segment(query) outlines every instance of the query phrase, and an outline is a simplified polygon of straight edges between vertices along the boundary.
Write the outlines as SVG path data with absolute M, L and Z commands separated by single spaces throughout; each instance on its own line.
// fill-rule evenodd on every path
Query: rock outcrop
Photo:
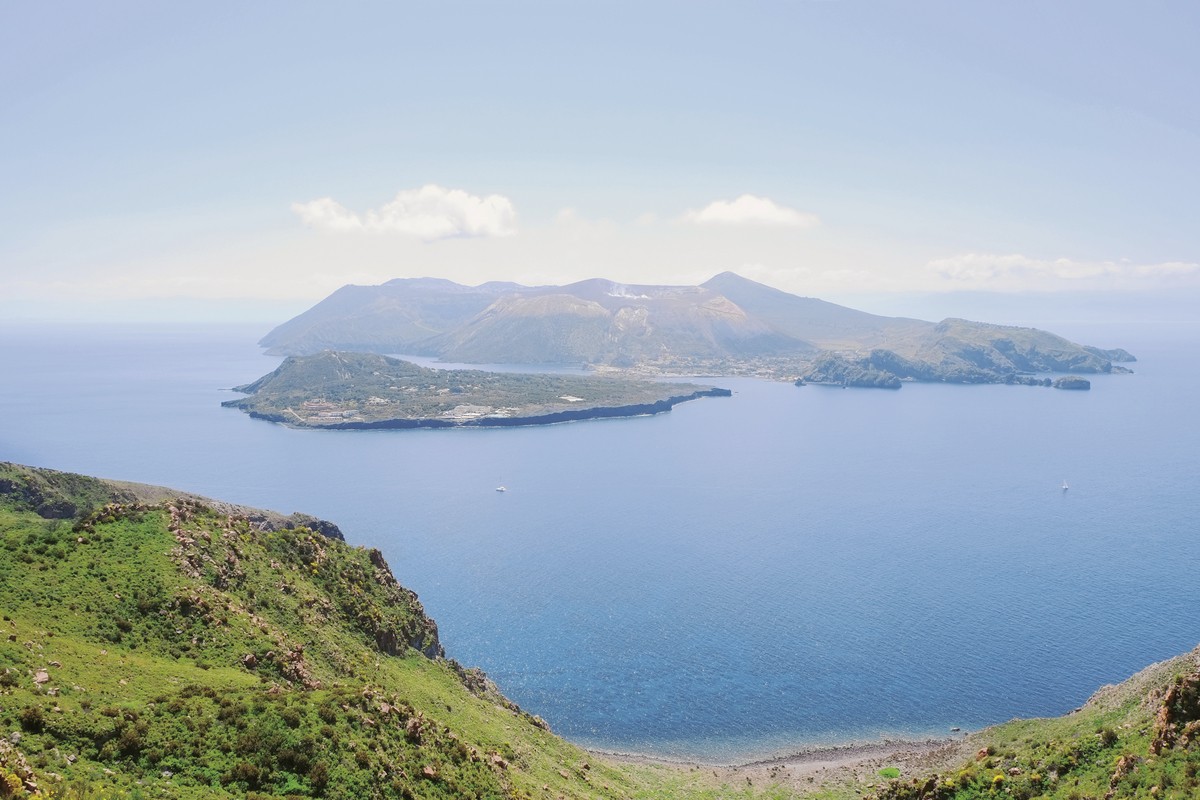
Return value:
M 95 510 L 109 504 L 118 506 L 136 504 L 148 505 L 173 501 L 196 502 L 222 513 L 244 517 L 258 529 L 272 531 L 306 527 L 332 539 L 345 540 L 337 524 L 298 512 L 290 515 L 228 503 L 153 485 L 96 478 L 52 470 L 0 462 L 0 494 L 19 507 L 30 510 L 47 519 L 84 519 L 94 514 Z

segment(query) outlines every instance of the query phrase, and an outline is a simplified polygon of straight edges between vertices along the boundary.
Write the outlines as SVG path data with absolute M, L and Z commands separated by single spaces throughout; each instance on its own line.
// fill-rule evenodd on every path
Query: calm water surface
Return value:
M 1059 714 L 1078 705 L 1098 686 L 1194 646 L 1199 639 L 1200 530 L 1196 487 L 1200 431 L 1195 409 L 1200 392 L 1197 327 L 1078 328 L 1059 332 L 1101 346 L 1124 346 L 1141 356 L 1134 376 L 1097 377 L 1087 394 L 1020 387 L 907 385 L 899 392 L 802 387 L 744 379 L 715 380 L 735 395 L 689 403 L 656 417 L 504 430 L 326 432 L 289 430 L 220 407 L 229 386 L 253 380 L 277 365 L 255 347 L 260 328 L 46 328 L 4 326 L 0 328 L 0 459 L 169 486 L 281 511 L 301 510 L 337 521 L 351 542 L 382 548 L 400 580 L 420 594 L 452 657 L 485 668 L 508 695 L 574 741 L 609 749 L 729 761 L 815 744 L 891 736 L 944 735 L 951 726 L 973 728 L 1019 716 Z

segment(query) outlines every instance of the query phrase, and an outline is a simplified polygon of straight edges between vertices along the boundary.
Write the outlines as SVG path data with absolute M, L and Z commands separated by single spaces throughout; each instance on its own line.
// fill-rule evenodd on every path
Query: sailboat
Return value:
M 1061 489 L 1065 492 L 1069 489 L 1069 486 L 1066 480 L 1064 479 L 1062 483 Z

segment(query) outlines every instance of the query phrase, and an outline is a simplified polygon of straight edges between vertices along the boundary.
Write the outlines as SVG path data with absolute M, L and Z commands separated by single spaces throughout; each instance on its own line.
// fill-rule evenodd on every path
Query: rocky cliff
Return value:
M 654 783 L 604 763 L 550 734 L 545 723 L 511 704 L 482 673 L 445 659 L 436 627 L 412 592 L 399 584 L 379 551 L 351 547 L 301 524 L 275 528 L 261 522 L 280 518 L 269 512 L 250 512 L 151 487 L 145 492 L 131 485 L 0 463 L 0 596 L 4 613 L 0 641 L 0 797 L 334 798 L 595 797 L 624 797 L 650 790 Z

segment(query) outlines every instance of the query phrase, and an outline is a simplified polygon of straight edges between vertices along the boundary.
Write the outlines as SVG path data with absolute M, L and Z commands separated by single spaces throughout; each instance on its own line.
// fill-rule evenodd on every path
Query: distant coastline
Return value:
M 675 757 L 625 750 L 612 750 L 601 747 L 584 747 L 587 751 L 614 761 L 639 764 L 660 764 L 678 767 L 702 767 L 729 770 L 744 770 L 798 765 L 841 766 L 856 764 L 868 759 L 891 756 L 899 752 L 927 754 L 953 748 L 969 736 L 969 731 L 952 737 L 938 738 L 883 738 L 876 740 L 848 739 L 841 743 L 810 745 L 799 744 L 794 747 L 768 751 L 733 759 L 731 764 L 726 761 L 684 756 Z
M 472 419 L 454 420 L 439 418 L 399 418 L 364 421 L 335 422 L 316 424 L 298 424 L 287 415 L 279 412 L 264 412 L 251 409 L 245 409 L 252 418 L 273 422 L 297 428 L 317 428 L 331 430 L 434 429 L 459 428 L 538 426 L 599 419 L 647 416 L 668 412 L 677 404 L 706 397 L 731 397 L 731 390 L 714 387 L 695 391 L 689 394 L 672 396 L 655 402 L 614 406 L 601 406 L 552 412 L 538 415 L 506 417 L 481 417 Z
M 627 375 L 713 374 L 751 376 L 861 388 L 900 389 L 905 382 L 1027 385 L 1086 390 L 1078 375 L 1125 373 L 1136 358 L 1124 348 L 1105 349 L 1073 342 L 1049 331 L 949 317 L 939 322 L 877 315 L 809 297 L 800 297 L 725 271 L 700 285 L 632 285 L 596 278 L 561 286 L 526 286 L 505 282 L 467 286 L 436 278 L 397 278 L 375 286 L 346 285 L 308 310 L 268 332 L 259 342 L 272 355 L 309 356 L 330 348 L 345 352 L 406 352 L 462 364 L 581 365 Z M 1054 385 L 1053 375 L 1072 375 L 1075 384 Z
M 374 354 L 328 351 L 312 355 L 288 357 L 274 372 L 234 390 L 249 396 L 223 402 L 224 407 L 238 408 L 254 418 L 293 427 L 344 430 L 424 429 L 537 426 L 595 419 L 646 416 L 667 412 L 680 403 L 707 397 L 731 397 L 729 389 L 689 383 L 672 383 L 624 377 L 487 372 L 482 370 L 432 369 L 391 357 Z

